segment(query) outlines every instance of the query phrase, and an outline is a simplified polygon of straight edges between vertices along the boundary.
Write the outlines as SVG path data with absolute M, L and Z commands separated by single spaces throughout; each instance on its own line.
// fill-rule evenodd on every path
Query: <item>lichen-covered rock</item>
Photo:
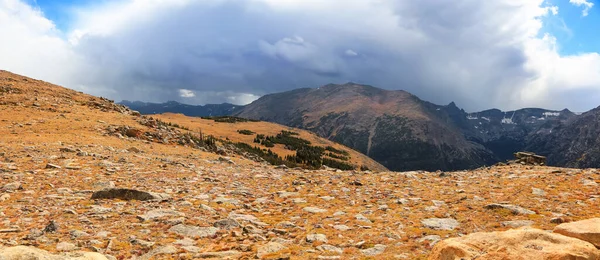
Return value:
M 170 199 L 170 195 L 160 193 L 148 192 L 131 189 L 121 188 L 110 188 L 98 191 L 93 193 L 91 199 L 112 199 L 131 200 L 135 200 L 146 201 L 155 200 L 162 201 Z
M 462 237 L 447 239 L 436 244 L 431 253 L 428 259 L 433 260 L 442 259 L 446 260 L 453 259 L 469 260 L 474 259 L 504 259 L 527 260 L 560 259 L 580 259 L 585 260 L 600 259 L 600 250 L 598 250 L 591 244 L 585 241 L 537 229 L 527 228 L 522 228 L 499 232 L 485 232 L 473 233 Z
M 13 247 L 0 248 L 0 259 L 5 260 L 34 260 L 38 259 L 43 260 L 109 260 L 101 254 L 97 253 L 89 252 L 76 252 L 67 254 L 59 255 L 52 254 L 44 250 L 39 249 L 34 247 L 20 246 Z
M 583 240 L 591 243 L 596 247 L 600 248 L 600 218 L 595 218 L 574 222 L 561 224 L 554 228 L 554 232 L 567 236 Z

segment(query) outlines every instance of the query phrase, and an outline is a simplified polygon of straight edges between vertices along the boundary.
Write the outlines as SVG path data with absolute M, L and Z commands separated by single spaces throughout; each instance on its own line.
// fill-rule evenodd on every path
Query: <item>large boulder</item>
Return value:
M 432 260 L 441 259 L 448 260 L 495 259 L 535 260 L 552 259 L 600 259 L 600 250 L 597 250 L 592 244 L 585 241 L 537 229 L 527 228 L 522 228 L 499 232 L 483 232 L 470 234 L 463 237 L 447 239 L 436 244 L 431 253 L 428 259 Z
M 34 247 L 20 246 L 13 247 L 8 247 L 4 248 L 0 247 L 0 260 L 30 260 L 34 259 L 53 260 L 108 260 L 106 257 L 98 253 L 88 252 L 78 252 L 61 255 L 55 255 L 43 250 Z
M 554 232 L 567 236 L 583 240 L 591 243 L 598 248 L 600 248 L 600 218 L 595 218 L 574 222 L 561 224 L 555 227 Z
M 121 188 L 108 188 L 103 190 L 97 191 L 93 193 L 91 199 L 111 199 L 132 200 L 149 201 L 154 200 L 161 201 L 170 199 L 170 195 L 160 193 L 148 192 L 131 189 Z

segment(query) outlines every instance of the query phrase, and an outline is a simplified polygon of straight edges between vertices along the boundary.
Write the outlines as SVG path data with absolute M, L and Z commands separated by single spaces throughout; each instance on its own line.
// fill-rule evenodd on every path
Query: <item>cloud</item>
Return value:
M 180 97 L 187 98 L 195 97 L 195 93 L 193 91 L 186 89 L 179 89 L 179 91 Z
M 586 0 L 569 0 L 570 3 L 574 5 L 579 7 L 583 6 L 584 8 L 583 12 L 582 10 L 582 15 L 583 17 L 588 16 L 589 12 L 589 11 L 594 5 L 594 3 L 590 2 L 589 2 Z
M 399 0 L 203 0 L 107 1 L 97 5 L 77 10 L 67 32 L 60 32 L 39 11 L 17 0 L 0 0 L 0 35 L 14 34 L 17 41 L 0 41 L 0 66 L 16 72 L 54 82 L 94 94 L 116 99 L 140 100 L 156 102 L 174 100 L 200 104 L 227 102 L 243 104 L 265 94 L 303 87 L 316 87 L 330 83 L 358 82 L 389 89 L 404 89 L 426 100 L 441 104 L 456 101 L 458 105 L 472 111 L 494 107 L 505 109 L 536 106 L 560 109 L 566 107 L 581 111 L 597 106 L 600 93 L 600 58 L 596 52 L 560 56 L 554 35 L 543 34 L 544 23 L 559 12 L 557 7 L 549 5 L 543 0 L 425 0 L 421 1 Z M 181 90 L 188 90 L 196 96 L 182 95 Z

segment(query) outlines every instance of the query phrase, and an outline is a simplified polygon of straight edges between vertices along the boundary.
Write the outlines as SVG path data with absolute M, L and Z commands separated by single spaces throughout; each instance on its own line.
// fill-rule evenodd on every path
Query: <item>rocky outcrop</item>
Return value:
M 476 259 L 506 259 L 529 260 L 558 259 L 600 259 L 600 251 L 588 242 L 554 233 L 550 233 L 542 230 L 527 228 L 512 230 L 501 232 L 483 232 L 470 234 L 463 237 L 447 239 L 436 244 L 433 249 L 428 259 L 432 260 L 443 259 L 469 260 Z
M 109 260 L 103 255 L 98 253 L 90 252 L 79 252 L 66 254 L 62 255 L 58 255 L 52 254 L 46 251 L 32 247 L 22 246 L 16 246 L 14 247 L 0 248 L 0 259 L 5 260 L 31 260 L 35 259 L 46 260 Z
M 554 228 L 554 232 L 567 236 L 583 240 L 591 243 L 596 247 L 600 248 L 600 218 L 591 219 L 574 222 L 561 224 Z
M 131 189 L 121 188 L 109 188 L 103 190 L 97 191 L 93 193 L 91 199 L 113 199 L 130 200 L 151 201 L 153 200 L 162 201 L 170 199 L 170 195 L 160 193 L 148 192 Z

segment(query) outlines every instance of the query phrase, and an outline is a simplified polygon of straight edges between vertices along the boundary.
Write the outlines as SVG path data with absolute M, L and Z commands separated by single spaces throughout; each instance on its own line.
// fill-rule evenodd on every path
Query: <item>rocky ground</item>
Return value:
M 0 247 L 31 246 L 51 252 L 93 251 L 114 259 L 191 259 L 202 258 L 247 259 L 251 258 L 298 259 L 423 259 L 431 254 L 433 246 L 441 240 L 477 232 L 498 231 L 527 226 L 550 231 L 560 223 L 600 217 L 600 170 L 511 165 L 456 172 L 386 172 L 288 169 L 255 162 L 229 151 L 218 155 L 178 141 L 176 131 L 166 139 L 113 134 L 116 126 L 126 126 L 150 133 L 158 131 L 155 126 L 141 125 L 141 116 L 110 102 L 2 71 L 0 75 L 0 215 Z

